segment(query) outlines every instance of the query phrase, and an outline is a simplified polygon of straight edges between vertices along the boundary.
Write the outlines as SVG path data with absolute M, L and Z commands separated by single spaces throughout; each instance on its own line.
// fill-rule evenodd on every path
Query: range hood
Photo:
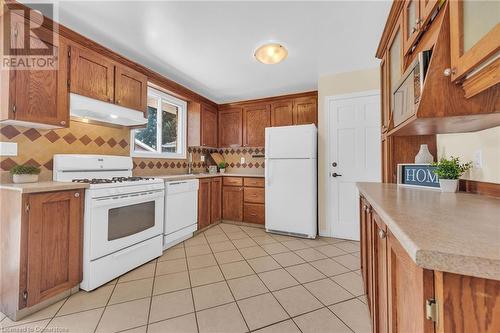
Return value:
M 70 115 L 72 120 L 82 121 L 89 123 L 97 123 L 114 126 L 124 126 L 128 127 L 145 125 L 147 122 L 143 112 L 132 109 L 109 103 L 90 98 L 76 94 L 70 92 Z

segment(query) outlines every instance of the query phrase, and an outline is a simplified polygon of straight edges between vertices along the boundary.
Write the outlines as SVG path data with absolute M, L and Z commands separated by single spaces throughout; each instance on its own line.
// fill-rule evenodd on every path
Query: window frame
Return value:
M 157 151 L 153 152 L 139 151 L 135 151 L 135 132 L 141 128 L 130 130 L 130 156 L 133 157 L 150 158 L 173 159 L 186 159 L 187 155 L 187 102 L 154 88 L 149 86 L 147 92 L 147 96 L 153 96 L 158 99 L 157 112 L 157 149 L 161 149 L 161 144 L 162 136 L 161 138 L 162 115 L 161 102 L 164 101 L 177 107 L 179 112 L 178 115 L 177 138 L 179 142 L 180 152 L 165 152 Z

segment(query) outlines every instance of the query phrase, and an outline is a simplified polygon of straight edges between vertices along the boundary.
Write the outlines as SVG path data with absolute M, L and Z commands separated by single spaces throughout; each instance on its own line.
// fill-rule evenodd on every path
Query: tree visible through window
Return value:
M 180 158 L 185 158 L 185 123 L 186 103 L 173 97 L 152 89 L 148 90 L 148 121 L 145 128 L 139 129 L 133 131 L 133 145 L 132 156 L 147 156 L 160 155 L 157 157 Z M 161 107 L 161 113 L 157 111 Z

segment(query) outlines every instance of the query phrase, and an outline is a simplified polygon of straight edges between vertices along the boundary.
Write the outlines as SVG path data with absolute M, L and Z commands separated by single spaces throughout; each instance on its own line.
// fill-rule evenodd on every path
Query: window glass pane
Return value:
M 117 239 L 135 234 L 146 230 L 154 226 L 155 218 L 155 201 L 154 201 L 110 209 L 108 213 L 108 241 Z
M 463 21 L 463 52 L 465 53 L 498 24 L 500 23 L 500 1 L 496 0 L 490 1 L 477 1 L 467 0 L 463 2 L 463 13 L 462 17 Z
M 179 111 L 177 106 L 162 101 L 162 152 L 170 152 L 175 153 L 179 151 L 178 146 L 179 146 L 178 137 L 178 125 Z
M 140 152 L 157 152 L 157 111 L 158 99 L 155 97 L 148 97 L 148 120 L 147 127 L 142 129 L 135 130 L 135 139 L 134 150 Z

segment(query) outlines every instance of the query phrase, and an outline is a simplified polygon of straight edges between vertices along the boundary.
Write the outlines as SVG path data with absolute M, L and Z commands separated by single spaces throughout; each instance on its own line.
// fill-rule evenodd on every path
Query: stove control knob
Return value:
M 73 195 L 77 198 L 80 197 L 80 193 L 77 192 Z

